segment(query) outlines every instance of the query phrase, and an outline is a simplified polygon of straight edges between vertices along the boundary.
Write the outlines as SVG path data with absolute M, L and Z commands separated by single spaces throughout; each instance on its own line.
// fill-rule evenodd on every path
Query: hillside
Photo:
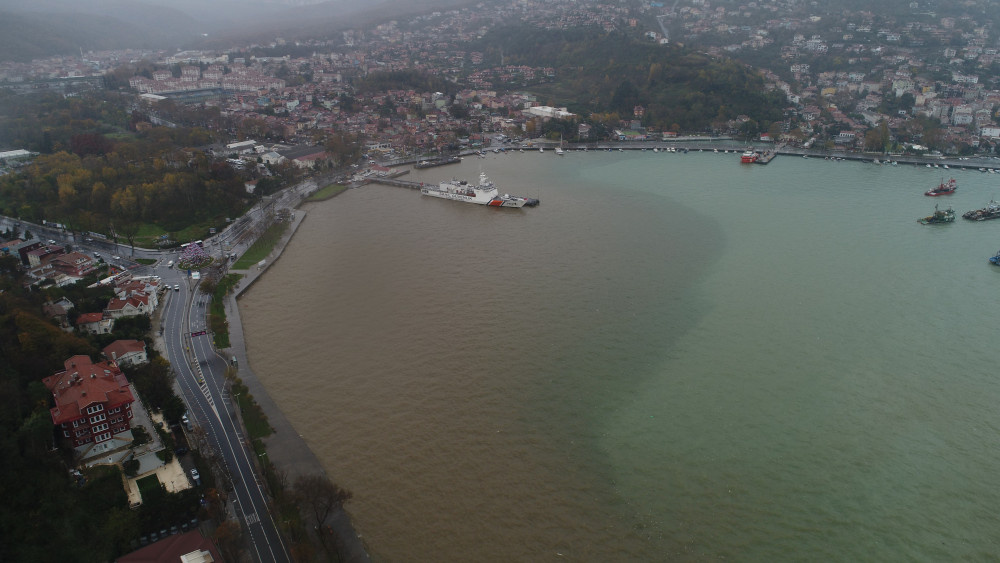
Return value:
M 179 13 L 163 9 L 138 9 L 125 7 L 119 10 L 110 9 L 102 12 L 85 13 L 81 11 L 0 11 L 0 60 L 24 61 L 56 55 L 77 53 L 81 51 L 132 48 L 152 49 L 169 47 L 193 38 L 192 25 L 194 21 Z
M 555 82 L 529 87 L 543 103 L 569 107 L 574 113 L 614 112 L 625 118 L 630 118 L 636 105 L 645 108 L 644 124 L 662 128 L 690 131 L 707 129 L 713 122 L 726 121 L 745 114 L 765 129 L 769 124 L 782 118 L 783 94 L 766 90 L 763 78 L 749 68 L 735 61 L 715 58 L 672 45 L 660 45 L 620 33 L 604 33 L 595 29 L 582 29 L 563 31 L 542 31 L 529 26 L 512 26 L 491 31 L 477 47 L 499 64 L 501 48 L 505 64 L 551 67 L 557 70 Z

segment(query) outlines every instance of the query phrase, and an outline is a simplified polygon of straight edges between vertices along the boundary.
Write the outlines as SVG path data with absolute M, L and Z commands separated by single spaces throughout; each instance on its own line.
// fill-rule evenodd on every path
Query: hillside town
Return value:
M 372 151 L 418 153 L 464 144 L 485 145 L 494 132 L 533 137 L 545 115 L 531 110 L 547 103 L 531 94 L 531 86 L 555 79 L 559 69 L 505 64 L 502 56 L 468 48 L 495 26 L 516 20 L 550 31 L 586 26 L 636 33 L 652 43 L 683 45 L 718 56 L 744 60 L 764 72 L 770 85 L 783 91 L 788 101 L 785 120 L 767 132 L 770 138 L 791 144 L 812 142 L 818 147 L 865 150 L 866 135 L 884 123 L 891 132 L 895 150 L 930 147 L 954 154 L 992 153 L 1000 134 L 996 108 L 1000 102 L 998 40 L 989 23 L 976 14 L 978 2 L 965 3 L 966 15 L 939 14 L 925 2 L 911 2 L 906 12 L 891 16 L 864 10 L 820 14 L 812 4 L 792 0 L 739 3 L 686 0 L 668 4 L 660 2 L 619 3 L 558 1 L 548 2 L 498 2 L 344 31 L 333 39 L 248 45 L 225 52 L 191 51 L 176 53 L 129 51 L 93 53 L 0 66 L 0 86 L 102 75 L 124 64 L 154 60 L 162 70 L 130 78 L 128 87 L 154 101 L 169 97 L 218 107 L 224 117 L 263 120 L 270 138 L 287 141 L 317 139 L 332 131 L 363 136 Z M 389 90 L 356 98 L 353 82 L 374 72 L 417 69 L 465 86 L 452 96 L 433 91 Z M 713 125 L 713 131 L 674 131 L 669 133 L 733 133 L 739 121 Z M 641 107 L 632 116 L 621 116 L 623 128 L 641 128 Z M 922 118 L 941 123 L 931 139 L 923 138 Z M 591 141 L 587 115 L 580 116 L 579 141 Z M 264 51 L 281 52 L 288 46 L 309 56 L 255 54 Z

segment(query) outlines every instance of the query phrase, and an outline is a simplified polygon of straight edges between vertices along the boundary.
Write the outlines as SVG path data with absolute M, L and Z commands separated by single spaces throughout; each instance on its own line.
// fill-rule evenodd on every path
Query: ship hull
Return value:
M 524 198 L 510 198 L 496 197 L 488 199 L 457 193 L 453 193 L 437 189 L 424 187 L 420 191 L 424 195 L 450 200 L 489 206 L 490 207 L 508 207 L 517 208 L 524 207 L 527 202 Z

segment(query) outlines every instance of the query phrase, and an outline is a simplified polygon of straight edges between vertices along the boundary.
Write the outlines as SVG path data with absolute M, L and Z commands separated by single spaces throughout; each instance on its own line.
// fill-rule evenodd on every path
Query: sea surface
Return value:
M 769 166 L 740 165 L 738 153 L 571 152 L 564 156 L 533 151 L 466 158 L 461 164 L 414 171 L 405 178 L 432 183 L 456 177 L 475 181 L 482 169 L 506 192 L 541 198 L 537 209 L 492 209 L 422 196 L 415 190 L 371 185 L 307 207 L 308 216 L 281 258 L 240 301 L 253 368 L 337 483 L 355 493 L 348 509 L 375 561 L 918 561 L 1000 559 L 1000 382 L 998 336 L 1000 270 L 986 260 L 1000 249 L 1000 220 L 925 226 L 916 222 L 939 205 L 964 212 L 1000 198 L 1000 174 L 779 156 Z M 922 193 L 952 175 L 959 181 L 956 195 L 931 199 Z

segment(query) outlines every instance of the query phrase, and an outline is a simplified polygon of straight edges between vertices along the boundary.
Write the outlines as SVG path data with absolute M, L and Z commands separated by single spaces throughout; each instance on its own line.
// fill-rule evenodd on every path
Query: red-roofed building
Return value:
M 112 299 L 104 310 L 105 315 L 113 319 L 122 317 L 135 316 L 152 313 L 153 307 L 149 304 L 150 299 L 147 295 L 134 294 L 125 299 L 119 298 Z
M 145 342 L 137 340 L 116 340 L 103 349 L 103 355 L 109 360 L 122 367 L 144 364 L 148 361 L 146 346 Z
M 110 333 L 114 324 L 114 319 L 105 319 L 103 313 L 84 313 L 79 316 L 76 321 L 76 325 L 80 330 L 96 334 L 106 334 Z
M 82 278 L 96 269 L 95 261 L 90 257 L 79 252 L 71 252 L 54 257 L 50 263 L 55 270 L 66 275 L 78 278 Z
M 75 448 L 91 443 L 101 443 L 130 430 L 132 415 L 131 404 L 134 398 L 126 378 L 116 365 L 105 362 L 93 363 L 87 355 L 77 355 L 65 361 L 65 370 L 43 379 L 43 383 L 53 394 L 55 405 L 50 411 L 53 421 L 63 432 Z
M 37 267 L 47 262 L 56 256 L 64 253 L 65 249 L 60 246 L 50 245 L 46 245 L 35 248 L 27 253 L 27 259 L 30 267 Z
M 117 563 L 220 563 L 224 561 L 215 545 L 198 530 L 194 530 L 183 534 L 171 535 L 152 544 L 117 559 Z

